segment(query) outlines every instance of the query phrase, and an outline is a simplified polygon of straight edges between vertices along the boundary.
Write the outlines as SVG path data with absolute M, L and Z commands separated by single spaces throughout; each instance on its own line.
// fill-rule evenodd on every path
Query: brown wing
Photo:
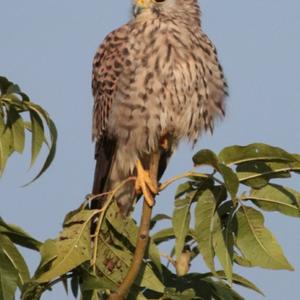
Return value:
M 122 52 L 125 47 L 126 49 L 128 25 L 124 25 L 124 26 L 114 31 L 107 36 L 99 48 L 94 58 L 93 64 L 92 83 L 92 88 L 94 99 L 93 117 L 92 138 L 96 142 L 95 149 L 95 153 L 96 165 L 94 177 L 93 192 L 94 195 L 104 192 L 107 179 L 113 162 L 116 149 L 116 140 L 107 134 L 107 127 L 117 81 L 120 74 L 120 65 L 122 65 Z M 104 198 L 92 202 L 92 208 L 99 208 Z
M 92 136 L 96 143 L 95 148 L 95 153 L 96 165 L 94 177 L 93 192 L 94 195 L 100 194 L 106 191 L 107 183 L 110 176 L 110 171 L 114 162 L 116 153 L 118 151 L 116 138 L 108 134 L 108 124 L 117 86 L 124 68 L 128 54 L 127 43 L 128 45 L 128 34 L 129 24 L 124 26 L 108 35 L 96 53 L 93 64 L 92 86 L 94 99 L 93 124 Z M 158 178 L 160 178 L 165 170 L 171 151 L 166 152 L 162 151 L 159 167 L 159 171 Z M 101 208 L 106 197 L 102 197 L 92 202 L 91 208 Z
M 118 78 L 122 71 L 120 68 L 122 65 L 124 54 L 124 50 L 126 48 L 128 37 L 128 25 L 125 25 L 120 28 L 112 32 L 108 35 L 100 46 L 94 58 L 92 76 L 92 89 L 94 98 L 93 121 L 92 138 L 97 141 L 106 132 L 108 120 Z

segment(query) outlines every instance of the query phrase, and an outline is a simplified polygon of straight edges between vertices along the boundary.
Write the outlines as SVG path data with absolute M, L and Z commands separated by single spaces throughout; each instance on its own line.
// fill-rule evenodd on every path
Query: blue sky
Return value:
M 1 2 L 0 34 L 1 38 L 0 57 L 0 73 L 15 81 L 31 96 L 32 100 L 42 105 L 51 115 L 56 123 L 59 133 L 57 156 L 55 162 L 45 175 L 29 187 L 23 188 L 19 187 L 33 177 L 38 168 L 28 171 L 29 151 L 23 156 L 14 156 L 9 163 L 5 174 L 0 181 L 0 215 L 9 222 L 19 224 L 40 240 L 56 236 L 60 229 L 65 214 L 80 204 L 85 195 L 90 192 L 94 165 L 91 138 L 91 122 L 92 100 L 90 88 L 91 61 L 97 46 L 108 32 L 126 22 L 130 16 L 130 1 L 111 0 L 107 1 L 51 0 L 29 0 L 23 1 L 11 0 Z M 300 70 L 300 20 L 299 16 L 300 2 L 296 0 L 255 0 L 247 1 L 229 0 L 225 1 L 201 0 L 203 28 L 215 43 L 230 86 L 230 95 L 227 106 L 227 116 L 223 123 L 219 123 L 213 136 L 204 136 L 197 145 L 196 149 L 203 147 L 218 151 L 227 145 L 263 142 L 283 147 L 292 152 L 300 152 L 299 128 L 300 94 L 299 90 Z M 283 247 L 288 258 L 296 268 L 296 272 L 257 270 L 236 270 L 255 282 L 266 293 L 266 299 L 275 300 L 287 299 L 298 300 L 296 289 L 300 275 L 300 239 L 298 231 L 299 220 L 280 216 L 276 213 L 267 215 L 267 224 L 275 233 Z M 191 168 L 191 147 L 183 143 L 166 172 L 165 178 Z M 171 211 L 173 190 L 168 190 L 158 201 L 156 211 Z M 70 299 L 59 286 L 53 292 L 44 294 L 42 300 Z M 259 300 L 264 298 L 246 290 L 238 289 L 247 299 Z M 33 270 L 38 261 L 38 256 L 25 252 Z M 295 188 L 299 188 L 299 177 L 290 181 Z

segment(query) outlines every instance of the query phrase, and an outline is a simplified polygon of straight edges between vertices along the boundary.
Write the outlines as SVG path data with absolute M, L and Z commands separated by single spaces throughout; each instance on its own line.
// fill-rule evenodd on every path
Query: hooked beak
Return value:
M 133 13 L 134 17 L 135 17 L 140 14 L 143 10 L 144 8 L 140 6 L 135 4 L 133 7 Z
M 149 7 L 149 0 L 134 0 L 133 11 L 134 16 L 136 16 L 140 14 L 145 8 Z

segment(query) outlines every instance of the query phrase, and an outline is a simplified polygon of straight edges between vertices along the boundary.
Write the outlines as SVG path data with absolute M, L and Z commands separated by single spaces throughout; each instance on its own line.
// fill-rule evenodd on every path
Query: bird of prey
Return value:
M 219 63 L 215 46 L 201 29 L 200 12 L 197 0 L 133 0 L 133 17 L 128 23 L 108 34 L 96 53 L 93 63 L 92 86 L 94 100 L 92 136 L 96 144 L 95 151 L 96 167 L 94 179 L 93 194 L 100 194 L 111 190 L 118 184 L 130 176 L 137 176 L 136 183 L 128 182 L 117 193 L 115 197 L 122 215 L 128 215 L 132 207 L 134 197 L 143 193 L 148 204 L 153 205 L 151 194 L 157 193 L 157 184 L 151 180 L 147 166 L 152 152 L 160 151 L 158 178 L 164 172 L 169 158 L 181 140 L 186 138 L 194 144 L 201 133 L 208 130 L 213 131 L 215 118 L 224 116 L 224 100 L 227 93 L 227 86 L 222 69 Z M 101 207 L 104 201 L 103 197 L 92 203 L 92 207 Z

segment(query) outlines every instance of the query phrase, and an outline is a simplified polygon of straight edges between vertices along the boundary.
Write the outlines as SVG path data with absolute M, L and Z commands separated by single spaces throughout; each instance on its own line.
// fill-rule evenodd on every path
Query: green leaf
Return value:
M 96 291 L 86 291 L 82 293 L 82 295 L 81 300 L 102 300 L 98 294 L 98 292 Z
M 151 238 L 156 245 L 160 244 L 160 243 L 168 241 L 175 238 L 174 229 L 172 228 L 167 228 L 159 231 L 154 234 L 153 234 L 152 238 Z
M 6 235 L 0 234 L 0 245 L 1 251 L 3 251 L 12 264 L 14 266 L 18 273 L 19 281 L 18 283 L 19 287 L 20 287 L 31 278 L 30 277 L 29 271 L 24 259 L 16 247 L 12 242 Z
M 61 282 L 67 295 L 68 295 L 68 288 L 69 290 L 68 285 L 68 279 L 64 277 L 60 277 Z
M 89 260 L 91 251 L 90 240 L 90 223 L 92 219 L 98 212 L 97 210 L 83 210 L 73 216 L 67 220 L 64 224 L 64 228 L 56 242 L 57 252 L 57 258 L 53 262 L 50 269 L 44 273 L 43 273 L 38 276 L 36 281 L 41 283 L 50 281 L 70 271 L 78 266 L 84 262 Z
M 22 289 L 21 299 L 24 300 L 40 300 L 41 296 L 45 289 L 45 285 L 41 285 L 35 282 L 30 281 L 26 283 L 25 284 Z
M 207 148 L 196 153 L 193 157 L 193 161 L 195 165 L 196 166 L 207 165 L 212 166 L 217 169 L 218 168 L 219 160 L 216 154 Z
M 57 258 L 58 254 L 57 246 L 56 244 L 56 240 L 47 239 L 44 243 L 40 248 L 41 261 L 37 269 L 35 274 L 35 278 L 36 278 L 43 273 L 49 270 L 51 266 L 51 263 Z
M 150 298 L 146 298 L 141 292 L 139 292 L 138 288 L 137 290 L 131 289 L 131 290 L 128 296 L 128 300 L 146 300 Z M 157 296 L 157 293 L 154 294 Z
M 40 152 L 42 146 L 45 139 L 44 134 L 44 128 L 42 119 L 40 118 L 39 114 L 34 111 L 30 111 L 31 125 L 32 138 L 31 155 L 31 166 L 34 164 L 37 157 Z
M 76 272 L 74 272 L 72 277 L 71 280 L 71 287 L 72 293 L 75 299 L 77 298 L 79 290 L 79 279 L 80 279 Z
M 109 237 L 107 237 L 107 241 L 101 234 L 99 240 L 97 251 L 97 259 L 96 264 L 98 269 L 101 273 L 107 280 L 111 281 L 111 284 L 119 286 L 120 281 L 121 283 L 130 268 L 133 258 L 133 254 L 125 249 L 121 250 L 112 245 Z M 150 266 L 150 264 L 143 262 L 140 273 L 138 277 L 135 282 L 139 286 L 143 287 L 159 292 L 163 292 L 164 286 Z
M 204 299 L 202 298 L 197 296 L 195 291 L 191 288 L 192 289 L 187 289 L 183 291 L 178 291 L 174 288 L 167 288 L 165 291 L 163 298 L 160 299 L 171 300 L 187 300 Z
M 185 198 L 179 198 L 179 195 L 181 195 L 182 185 L 177 188 L 176 196 L 175 207 L 173 212 L 172 223 L 176 239 L 175 248 L 175 254 L 177 258 L 181 255 L 183 249 L 185 244 L 185 239 L 189 231 L 189 226 L 191 218 L 190 207 L 193 201 L 194 197 L 194 193 L 190 193 L 185 196 Z
M 209 165 L 213 167 L 218 171 L 219 171 L 223 178 L 224 178 L 224 182 L 227 189 L 233 199 L 235 199 L 238 189 L 239 185 L 239 181 L 235 173 L 228 167 L 220 162 L 219 159 L 215 153 L 210 150 L 206 149 L 200 151 L 193 156 L 193 161 L 196 166 L 205 165 Z
M 17 271 L 13 264 L 5 252 L 0 247 L 0 300 L 14 300 L 14 296 L 18 283 L 19 280 Z
M 237 176 L 232 170 L 232 169 L 223 164 L 219 164 L 218 167 L 218 169 L 224 179 L 224 182 L 227 189 L 233 201 L 235 200 L 238 191 L 239 185 L 239 180 Z
M 254 188 L 260 188 L 266 185 L 271 179 L 278 178 L 290 178 L 290 172 L 295 172 L 300 171 L 300 162 L 297 161 L 293 162 L 267 162 L 257 161 L 255 162 L 251 162 L 240 164 L 237 168 L 237 174 L 239 179 L 241 183 L 248 185 Z
M 88 271 L 88 267 L 80 272 L 80 288 L 82 292 L 85 292 L 94 290 L 107 291 L 105 290 L 115 291 L 118 287 L 118 285 L 110 278 L 106 277 L 101 274 L 100 277 L 95 276 L 97 275 L 92 274 Z
M 234 253 L 234 257 L 233 255 L 234 261 L 235 263 L 241 266 L 250 268 L 253 267 L 253 264 L 243 256 L 241 256 L 236 253 Z
M 186 182 L 181 184 L 177 187 L 175 195 L 175 199 L 179 199 L 182 196 L 187 193 L 189 193 L 194 190 L 193 186 L 191 182 Z
M 213 245 L 215 253 L 223 268 L 226 275 L 226 277 L 230 285 L 232 285 L 232 279 L 233 281 L 232 272 L 233 249 L 233 240 L 232 235 L 230 235 L 224 230 L 223 230 L 220 218 L 218 214 L 214 214 L 213 235 Z
M 284 214 L 290 216 L 296 217 L 300 217 L 300 193 L 290 188 L 284 187 L 280 185 L 274 184 L 270 184 L 258 190 L 254 189 L 250 191 L 252 192 L 248 195 L 243 196 L 242 200 L 250 200 L 256 205 L 260 208 L 266 211 L 276 211 Z
M 80 285 L 82 291 L 101 290 L 106 291 L 104 290 L 109 290 L 114 291 L 117 289 L 118 285 L 114 282 L 106 277 L 102 276 L 103 277 L 96 277 L 95 275 L 89 274 L 87 275 L 86 275 L 82 278 L 82 282 Z
M 211 289 L 212 295 L 213 295 L 215 299 L 222 300 L 243 300 L 245 299 L 232 289 L 228 285 L 221 281 L 214 281 L 208 278 L 206 278 L 202 280 L 204 281 L 208 281 L 206 282 L 209 283 Z
M 5 94 L 10 85 L 12 84 L 6 77 L 0 76 L 0 92 L 1 92 L 0 94 Z
M 23 103 L 26 102 L 30 102 L 30 100 L 29 96 L 24 93 L 21 91 L 20 90 L 17 94 L 22 98 Z
M 186 206 L 179 208 L 176 209 L 174 213 L 172 221 L 175 235 L 176 239 L 175 253 L 176 257 L 180 256 L 185 244 L 185 239 L 188 233 L 191 216 L 189 211 L 190 207 L 191 206 L 187 205 Z
M 252 282 L 240 275 L 233 273 L 232 275 L 233 283 L 244 287 L 252 290 L 264 296 L 263 292 L 254 284 Z M 226 279 L 226 275 L 225 275 L 224 271 L 217 271 L 218 277 L 221 279 Z M 211 273 L 203 274 L 203 276 L 206 276 L 211 277 L 214 275 Z
M 206 264 L 211 271 L 215 274 L 213 242 L 212 232 L 213 228 L 213 217 L 215 213 L 216 207 L 216 200 L 214 195 L 211 190 L 207 190 L 201 194 L 198 199 L 195 210 L 195 233 L 197 241 L 198 242 L 200 251 Z
M 170 220 L 173 219 L 169 216 L 165 214 L 158 214 L 152 218 L 151 221 L 150 225 L 150 229 L 154 229 L 153 228 L 159 220 L 160 221 L 166 220 Z
M 264 293 L 253 283 L 240 275 L 236 274 L 233 274 L 233 281 L 234 283 L 247 288 L 252 290 L 264 296 Z
M 2 117 L 0 113 L 0 175 L 2 175 L 4 171 L 6 164 L 7 160 L 12 153 L 13 152 L 12 147 L 13 142 L 12 141 L 12 134 L 10 128 L 5 125 L 3 117 Z
M 50 135 L 50 139 L 51 139 L 49 152 L 47 157 L 39 173 L 28 183 L 24 186 L 30 185 L 29 184 L 36 180 L 48 169 L 52 162 L 55 156 L 56 151 L 57 137 L 57 130 L 55 125 L 51 118 L 50 118 L 48 114 L 43 108 L 38 105 L 31 102 L 28 105 L 31 111 L 34 111 L 39 115 L 43 117 L 48 127 Z
M 0 161 L 0 175 L 3 173 L 8 157 L 15 151 L 22 153 L 24 149 L 25 141 L 25 129 L 29 129 L 32 133 L 31 167 L 32 166 L 40 152 L 43 143 L 49 145 L 49 151 L 41 170 L 38 174 L 30 183 L 37 179 L 39 177 L 48 169 L 54 158 L 56 150 L 57 134 L 56 128 L 52 120 L 44 109 L 38 105 L 30 101 L 29 97 L 21 91 L 19 87 L 8 80 L 4 77 L 0 77 L 0 87 L 1 91 L 0 98 Z M 31 121 L 30 125 L 22 119 L 21 113 L 25 112 L 29 112 L 31 117 Z M 44 134 L 43 121 L 44 121 L 48 128 L 51 142 L 49 144 Z
M 132 218 L 125 218 L 120 215 L 119 209 L 116 202 L 113 202 L 110 206 L 106 214 L 106 217 L 109 222 L 117 232 L 128 240 L 133 248 L 136 246 L 137 239 L 138 233 L 138 228 L 136 224 Z M 159 272 L 162 273 L 159 251 L 156 246 L 150 237 L 149 243 L 148 252 L 147 254 L 156 267 Z
M 193 290 L 195 294 L 195 297 L 190 299 L 213 300 L 211 299 L 222 300 L 243 300 L 243 298 L 231 288 L 221 280 L 217 280 L 210 278 L 209 274 L 203 274 L 191 273 L 183 277 L 180 277 L 180 280 L 176 280 L 172 282 L 172 286 L 176 286 L 176 289 L 168 289 L 169 292 L 167 296 L 162 298 L 166 300 L 171 299 L 181 300 L 179 291 L 181 292 L 186 291 Z M 171 294 L 178 296 L 179 297 L 173 298 L 174 297 L 169 298 L 167 297 Z
M 35 239 L 21 228 L 18 226 L 11 224 L 7 224 L 0 216 L 0 233 L 7 235 L 13 242 L 23 247 L 38 251 L 42 244 L 42 243 Z
M 261 268 L 276 269 L 280 269 L 293 270 L 293 268 L 286 259 L 281 248 L 272 234 L 268 229 L 264 227 L 264 217 L 260 212 L 250 207 L 241 206 L 236 215 L 238 225 L 236 239 L 237 245 L 243 254 L 253 265 L 263 267 Z
M 291 162 L 295 161 L 295 157 L 284 150 L 280 148 L 271 146 L 265 144 L 255 143 L 245 146 L 232 146 L 224 148 L 219 154 L 219 158 L 223 163 L 227 165 L 244 163 L 250 161 L 264 160 L 265 161 L 276 161 Z
M 8 94 L 12 94 L 21 92 L 21 91 L 18 85 L 14 84 L 10 84 L 8 88 L 7 89 L 6 93 Z
M 12 145 L 14 150 L 19 153 L 22 153 L 24 149 L 25 143 L 25 130 L 23 120 L 20 114 L 12 107 L 10 107 L 10 108 L 7 115 L 8 121 L 8 125 L 11 131 L 12 137 Z

